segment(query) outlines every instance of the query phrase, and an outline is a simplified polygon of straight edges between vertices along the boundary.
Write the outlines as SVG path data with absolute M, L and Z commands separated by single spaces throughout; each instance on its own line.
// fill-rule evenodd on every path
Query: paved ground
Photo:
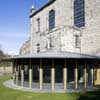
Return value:
M 30 88 L 18 86 L 14 84 L 13 80 L 9 80 L 5 82 L 4 81 L 4 86 L 8 87 L 9 88 L 16 89 L 17 90 L 28 91 L 41 92 L 53 92 L 51 90 L 45 89 L 41 90 L 37 88 L 32 89 L 34 88 L 30 89 L 32 88 Z M 59 90 L 55 91 L 57 90 L 55 90 L 54 92 L 59 92 L 57 93 L 61 92 L 64 93 L 66 91 L 62 90 L 57 91 Z M 72 92 L 73 92 L 73 91 L 72 90 Z
M 4 86 L 6 86 L 6 87 L 18 90 L 27 91 L 40 92 L 51 92 L 53 91 L 49 89 L 44 89 L 40 90 L 39 88 L 34 88 L 30 89 L 32 88 L 18 86 L 15 84 L 14 84 L 13 80 L 9 80 L 5 82 L 4 81 Z M 62 89 L 58 89 L 60 90 L 56 89 L 52 92 L 62 93 L 68 92 L 66 93 L 79 92 L 84 90 L 82 90 L 72 90 L 68 89 L 65 91 Z M 92 91 L 94 89 L 88 89 L 86 90 L 84 91 Z

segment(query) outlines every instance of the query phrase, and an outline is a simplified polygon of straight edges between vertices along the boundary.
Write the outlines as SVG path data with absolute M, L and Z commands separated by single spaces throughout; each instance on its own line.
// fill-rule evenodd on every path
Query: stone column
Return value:
M 16 85 L 18 85 L 18 70 L 16 70 Z
M 86 64 L 85 62 L 84 74 L 84 88 L 88 87 L 87 86 L 87 72 L 86 68 Z
M 29 87 L 32 88 L 32 69 L 30 67 L 29 72 Z
M 16 63 L 12 62 L 12 72 L 14 75 L 15 71 L 15 64 Z
M 92 67 L 91 69 L 91 83 L 93 86 L 94 82 L 94 71 Z
M 54 59 L 52 59 L 52 63 L 51 74 L 51 80 L 52 92 L 54 90 L 55 80 L 55 72 L 54 63 Z
M 18 85 L 18 65 L 16 61 L 15 66 L 16 68 L 15 73 L 16 79 L 15 82 L 16 80 L 16 85 Z
M 66 60 L 65 58 L 65 63 L 63 71 L 63 76 L 64 86 L 64 90 L 66 90 L 67 86 L 67 71 L 66 64 Z
M 15 81 L 16 77 L 16 69 L 14 61 L 13 63 L 13 83 Z
M 100 85 L 100 68 L 96 68 L 95 75 L 96 75 L 95 80 L 95 85 Z
M 30 57 L 30 61 L 29 70 L 29 87 L 32 88 L 32 67 L 31 63 L 31 59 Z
M 22 67 L 21 70 L 21 85 L 23 88 L 24 80 L 24 68 L 23 67 L 25 66 L 20 66 Z
M 14 83 L 16 75 L 16 70 L 13 75 L 13 83 Z
M 97 67 L 95 65 L 94 70 L 94 85 L 96 85 L 97 75 Z
M 42 58 L 40 61 L 40 67 L 39 71 L 40 69 L 39 73 L 39 77 L 40 89 L 42 89 L 43 79 L 43 75 L 42 62 Z
M 75 73 L 75 89 L 79 88 L 78 87 L 78 66 L 76 61 Z

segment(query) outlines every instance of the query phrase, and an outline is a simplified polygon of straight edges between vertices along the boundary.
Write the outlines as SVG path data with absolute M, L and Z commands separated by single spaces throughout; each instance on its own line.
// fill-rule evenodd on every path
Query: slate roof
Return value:
M 67 58 L 71 59 L 69 58 L 76 59 L 100 59 L 100 56 L 96 56 L 92 55 L 83 54 L 71 52 L 62 51 L 58 50 L 50 50 L 46 51 L 38 53 L 33 53 L 31 56 L 30 54 L 24 55 L 18 55 L 11 58 L 11 59 L 15 59 L 28 58 Z
M 37 10 L 32 14 L 30 15 L 30 19 L 32 17 L 41 11 L 45 8 L 47 7 L 56 1 L 57 0 L 49 0 L 47 3 Z

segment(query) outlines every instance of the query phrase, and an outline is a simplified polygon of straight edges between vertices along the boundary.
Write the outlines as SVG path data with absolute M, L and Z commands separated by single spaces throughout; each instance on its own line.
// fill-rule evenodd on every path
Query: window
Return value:
M 37 53 L 41 52 L 40 51 L 40 44 L 37 44 Z
M 75 35 L 75 46 L 76 48 L 80 48 L 80 36 L 79 35 Z
M 38 31 L 36 32 L 40 32 L 40 18 L 37 19 L 37 23 Z
M 84 27 L 85 25 L 85 13 L 84 4 L 84 0 L 74 0 L 74 24 L 75 26 L 81 28 L 79 27 Z
M 52 9 L 49 13 L 49 30 L 53 30 L 51 29 L 55 28 L 55 11 L 53 10 Z

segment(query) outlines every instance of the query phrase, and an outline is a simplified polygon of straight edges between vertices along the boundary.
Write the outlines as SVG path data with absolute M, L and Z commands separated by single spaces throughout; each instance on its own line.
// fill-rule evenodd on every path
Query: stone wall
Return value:
M 49 6 L 45 8 L 30 19 L 31 21 L 31 31 L 30 35 L 31 39 L 31 53 L 36 53 L 37 51 L 37 44 L 40 44 L 40 51 L 46 51 L 49 47 L 49 43 L 53 44 L 53 48 L 54 48 L 66 51 L 72 52 L 76 52 L 80 53 L 96 55 L 100 55 L 100 12 L 100 0 L 94 0 L 96 1 L 89 0 L 85 0 L 85 27 L 81 29 L 75 28 L 73 24 L 74 20 L 74 8 L 73 4 L 74 0 L 56 0 L 54 3 Z M 49 11 L 53 9 L 54 10 L 55 10 L 55 28 L 51 33 L 49 30 L 49 21 L 48 23 L 49 17 Z M 80 48 L 76 48 L 75 45 L 75 36 L 76 34 L 80 36 Z M 37 32 L 37 21 L 36 21 L 39 17 L 40 19 L 40 32 Z
M 31 47 L 30 43 L 30 39 L 26 41 L 25 42 L 20 49 L 20 55 L 23 55 L 30 54 L 30 50 L 31 52 L 30 47 Z
M 81 39 L 82 43 L 82 50 L 81 48 L 82 53 L 90 54 L 95 55 L 100 55 L 100 0 L 93 0 L 95 1 L 89 0 L 85 0 L 85 5 L 86 3 L 85 7 L 85 11 L 86 15 L 85 13 L 86 21 L 86 26 L 83 30 L 82 37 L 82 41 Z
M 80 52 L 80 48 L 75 48 L 75 39 L 73 30 L 76 30 L 72 28 L 73 24 L 73 4 L 71 0 L 56 0 L 56 2 L 55 2 L 49 6 L 44 9 L 40 12 L 31 18 L 31 35 L 30 33 L 31 37 L 31 53 L 36 53 L 37 51 L 37 44 L 40 44 L 40 51 L 44 51 L 48 49 L 49 48 L 50 38 L 51 40 L 51 44 L 53 44 L 53 48 L 59 49 L 72 52 Z M 49 21 L 49 11 L 53 9 L 54 11 L 55 9 L 55 27 L 51 33 L 49 30 L 49 24 L 48 19 Z M 40 32 L 37 32 L 37 21 L 36 21 L 39 17 L 40 19 Z
M 12 66 L 8 67 L 0 67 L 0 75 L 10 73 L 14 72 L 12 70 Z

